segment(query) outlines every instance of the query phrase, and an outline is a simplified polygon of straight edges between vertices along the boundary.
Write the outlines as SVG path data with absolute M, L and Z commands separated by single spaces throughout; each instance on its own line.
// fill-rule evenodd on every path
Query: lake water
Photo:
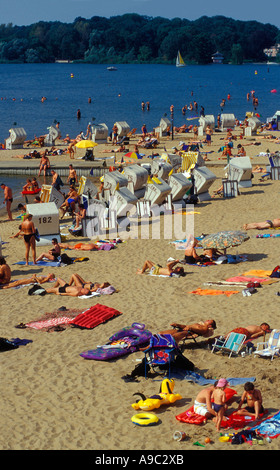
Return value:
M 263 122 L 280 108 L 279 98 L 280 90 L 280 65 L 254 64 L 238 66 L 226 65 L 188 66 L 181 68 L 168 65 L 117 65 L 117 71 L 109 72 L 106 65 L 76 64 L 0 64 L 0 143 L 9 136 L 9 129 L 17 125 L 25 129 L 28 139 L 32 139 L 35 135 L 47 134 L 47 129 L 55 120 L 60 122 L 60 127 L 63 138 L 68 132 L 74 138 L 82 129 L 85 133 L 88 122 L 106 123 L 110 132 L 115 121 L 126 121 L 132 130 L 135 126 L 139 133 L 143 122 L 147 125 L 148 131 L 159 125 L 160 119 L 166 114 L 170 120 L 170 104 L 174 105 L 174 125 L 179 126 L 185 123 L 193 123 L 198 121 L 188 119 L 195 117 L 194 112 L 187 111 L 186 116 L 182 116 L 182 107 L 195 100 L 198 104 L 198 109 L 203 106 L 206 114 L 212 114 L 216 117 L 220 111 L 220 101 L 226 99 L 224 113 L 232 113 L 239 119 L 243 119 L 247 111 L 253 111 L 252 101 L 247 101 L 246 94 L 254 89 L 259 101 L 258 112 Z M 16 191 L 25 183 L 26 178 L 19 177 L 6 180 Z M 141 111 L 141 101 L 150 102 L 150 111 Z M 77 109 L 81 109 L 81 119 L 77 120 Z M 270 93 L 275 88 L 278 93 Z M 47 100 L 41 102 L 43 95 Z M 90 96 L 92 103 L 87 103 Z M 227 100 L 228 93 L 232 99 Z M 0 192 L 0 203 L 3 198 Z
M 194 100 L 205 108 L 205 114 L 217 115 L 220 111 L 220 102 L 230 94 L 232 99 L 226 102 L 224 113 L 233 113 L 238 119 L 243 119 L 246 111 L 253 111 L 252 102 L 246 99 L 247 93 L 254 89 L 259 101 L 258 111 L 264 121 L 275 113 L 279 107 L 280 81 L 280 65 L 254 64 L 238 66 L 226 65 L 188 66 L 181 68 L 168 65 L 117 65 L 117 71 L 109 72 L 106 65 L 75 64 L 0 64 L 0 143 L 9 136 L 9 129 L 15 125 L 22 127 L 26 130 L 28 138 L 47 133 L 47 129 L 55 120 L 60 122 L 60 127 L 63 137 L 68 133 L 74 138 L 81 130 L 86 131 L 88 122 L 106 123 L 110 132 L 115 121 L 126 121 L 131 128 L 137 127 L 138 133 L 145 122 L 149 130 L 159 125 L 160 119 L 166 113 L 170 119 L 170 104 L 175 106 L 174 125 L 182 125 L 195 114 L 189 111 L 184 118 L 180 109 Z M 150 111 L 141 111 L 141 101 L 149 101 L 151 106 Z M 77 109 L 81 109 L 81 119 L 77 120 Z M 271 93 L 271 89 L 279 89 L 278 93 Z M 43 95 L 47 100 L 41 102 Z M 93 102 L 88 103 L 89 96 Z

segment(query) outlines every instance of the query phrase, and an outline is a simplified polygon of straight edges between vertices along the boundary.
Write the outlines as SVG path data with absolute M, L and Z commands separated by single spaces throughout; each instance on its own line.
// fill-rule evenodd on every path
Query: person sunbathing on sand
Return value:
M 62 279 L 61 278 L 57 278 L 55 285 L 51 288 L 46 289 L 46 293 L 48 294 L 52 294 L 68 296 L 76 297 L 90 294 L 90 290 L 84 287 L 76 286 L 71 286 Z
M 86 251 L 93 251 L 98 250 L 98 248 L 95 243 L 89 243 L 91 242 L 85 243 L 81 242 L 73 245 L 72 245 L 68 243 L 59 243 L 59 246 L 63 249 L 77 250 Z
M 74 285 L 77 287 L 80 287 L 85 288 L 90 290 L 90 292 L 95 292 L 99 289 L 103 289 L 110 286 L 111 285 L 109 282 L 105 282 L 101 284 L 96 282 L 86 281 L 79 275 L 79 274 L 75 273 L 71 275 L 69 283 L 69 286 Z
M 278 219 L 267 220 L 263 222 L 259 222 L 246 224 L 243 225 L 243 229 L 246 230 L 255 229 L 260 230 L 272 228 L 276 228 L 280 227 L 280 218 Z
M 52 273 L 45 276 L 39 276 L 37 277 L 35 273 L 31 277 L 16 281 L 11 282 L 3 287 L 3 289 L 6 289 L 20 286 L 25 285 L 38 283 L 36 284 L 42 284 L 51 281 L 55 279 L 55 275 Z
M 171 334 L 177 343 L 186 339 L 196 338 L 199 336 L 206 338 L 208 338 L 213 335 L 216 328 L 216 324 L 215 320 L 211 319 L 212 320 L 207 320 L 187 325 L 180 324 L 176 323 L 172 323 L 171 325 L 173 329 L 162 331 L 161 330 L 160 334 Z
M 178 258 L 177 260 L 173 260 L 167 263 L 166 267 L 161 267 L 160 265 L 156 264 L 152 261 L 146 260 L 142 268 L 137 270 L 137 274 L 144 274 L 148 269 L 150 274 L 155 275 L 163 275 L 172 276 L 173 274 L 177 274 L 181 275 L 184 274 L 184 269 L 181 267 L 175 267 L 177 268 L 173 267 L 180 262 Z

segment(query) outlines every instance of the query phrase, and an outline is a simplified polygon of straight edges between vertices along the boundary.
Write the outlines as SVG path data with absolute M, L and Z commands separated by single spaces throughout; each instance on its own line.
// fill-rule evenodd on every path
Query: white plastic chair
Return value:
M 257 343 L 257 348 L 254 352 L 254 355 L 257 355 L 261 357 L 271 357 L 271 362 L 273 359 L 275 355 L 279 356 L 280 344 L 280 329 L 273 329 L 268 340 L 264 342 Z

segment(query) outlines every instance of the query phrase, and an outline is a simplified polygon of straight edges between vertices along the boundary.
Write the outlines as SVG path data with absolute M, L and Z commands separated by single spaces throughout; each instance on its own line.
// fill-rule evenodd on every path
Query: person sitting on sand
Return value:
M 259 415 L 264 413 L 264 410 L 262 402 L 262 395 L 259 389 L 255 389 L 254 384 L 250 382 L 246 382 L 244 385 L 244 391 L 242 395 L 241 399 L 239 403 L 237 414 L 245 416 L 253 416 L 256 421 L 259 417 Z M 246 400 L 247 406 L 243 408 L 241 407 Z
M 171 276 L 175 274 L 182 275 L 184 274 L 184 269 L 181 267 L 175 267 L 175 265 L 179 263 L 179 259 L 175 260 L 173 260 L 167 263 L 166 267 L 161 267 L 160 265 L 156 264 L 152 261 L 146 260 L 142 268 L 137 270 L 137 274 L 144 274 L 148 269 L 150 274 L 155 275 L 166 275 L 171 277 Z
M 185 257 L 184 259 L 186 263 L 191 264 L 196 264 L 202 261 L 202 259 L 197 253 L 195 249 L 195 248 L 198 244 L 198 241 L 192 236 L 191 235 L 188 239 L 186 246 L 185 253 Z
M 9 283 L 11 279 L 11 271 L 10 267 L 6 262 L 5 258 L 2 256 L 0 256 L 0 285 L 2 285 L 2 286 Z
M 45 258 L 51 261 L 57 261 L 57 260 L 61 253 L 61 247 L 59 246 L 57 238 L 53 238 L 52 240 L 53 248 L 51 249 L 47 252 L 43 252 L 36 260 L 36 262 L 40 261 L 44 258 Z
M 55 275 L 52 273 L 45 276 L 36 276 L 36 274 L 34 274 L 30 277 L 20 280 L 11 282 L 4 286 L 3 285 L 3 289 L 13 288 L 16 287 L 24 285 L 35 284 L 43 284 L 47 282 L 52 281 L 55 279 Z
M 23 186 L 22 191 L 33 191 L 33 187 L 31 179 L 27 179 L 27 183 Z
M 55 285 L 51 288 L 46 289 L 46 293 L 48 294 L 52 294 L 68 296 L 76 297 L 90 294 L 90 290 L 84 287 L 76 286 L 71 286 L 64 281 L 63 279 L 59 278 L 57 278 Z
M 261 230 L 273 228 L 279 228 L 280 226 L 280 218 L 277 219 L 267 220 L 263 222 L 258 222 L 246 224 L 243 225 L 243 229 L 246 230 L 254 229 Z
M 160 334 L 171 334 L 175 340 L 177 344 L 181 341 L 188 339 L 196 338 L 200 336 L 205 338 L 209 338 L 214 334 L 214 330 L 217 328 L 215 320 L 211 319 L 212 320 L 207 320 L 187 325 L 180 324 L 176 323 L 172 323 L 171 325 L 173 329 L 162 331 L 161 330 Z
M 194 401 L 194 411 L 195 413 L 205 417 L 205 420 L 212 418 L 213 418 L 217 415 L 216 414 L 213 408 L 213 404 L 211 401 L 211 396 L 214 390 L 214 388 L 217 383 L 216 381 L 215 384 L 208 387 L 200 391 L 197 395 Z

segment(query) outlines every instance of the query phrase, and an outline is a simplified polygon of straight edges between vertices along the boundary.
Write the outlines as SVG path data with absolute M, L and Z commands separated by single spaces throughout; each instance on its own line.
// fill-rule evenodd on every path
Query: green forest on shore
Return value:
M 218 50 L 224 57 L 224 63 L 241 64 L 245 62 L 262 62 L 268 60 L 263 50 L 280 42 L 280 30 L 275 26 L 254 21 L 242 21 L 222 16 L 209 17 L 205 16 L 193 21 L 179 18 L 169 19 L 158 17 L 151 17 L 134 14 L 127 14 L 108 18 L 95 16 L 89 19 L 78 17 L 71 23 L 64 23 L 59 21 L 49 22 L 42 21 L 26 26 L 18 26 L 10 24 L 0 24 L 0 63 L 50 63 L 60 60 L 98 64 L 99 63 L 113 64 L 126 63 L 149 63 L 174 64 L 179 49 L 185 62 L 189 64 L 207 64 L 212 62 L 211 56 Z M 280 62 L 279 54 L 275 60 Z

